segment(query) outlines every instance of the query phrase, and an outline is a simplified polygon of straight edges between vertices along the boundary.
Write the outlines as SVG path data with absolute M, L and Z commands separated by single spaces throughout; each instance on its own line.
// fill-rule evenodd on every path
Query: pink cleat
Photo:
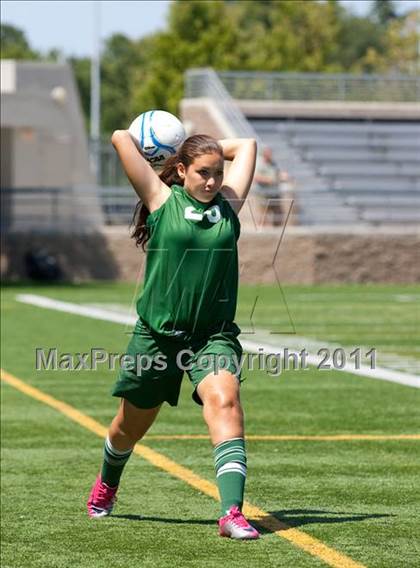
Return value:
M 237 506 L 232 506 L 226 516 L 220 518 L 218 523 L 219 525 L 219 534 L 223 537 L 229 537 L 235 539 L 258 539 L 260 535 L 256 529 L 249 524 Z
M 107 516 L 111 514 L 116 498 L 116 494 L 118 487 L 110 487 L 101 480 L 101 475 L 98 476 L 92 488 L 87 505 L 89 516 L 97 518 Z

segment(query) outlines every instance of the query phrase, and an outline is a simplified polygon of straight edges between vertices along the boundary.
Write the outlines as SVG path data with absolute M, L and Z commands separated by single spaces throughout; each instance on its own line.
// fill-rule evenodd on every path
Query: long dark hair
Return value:
M 162 171 L 159 176 L 163 183 L 170 187 L 174 184 L 183 186 L 184 182 L 179 176 L 176 167 L 178 163 L 182 163 L 186 168 L 191 165 L 196 158 L 205 154 L 218 153 L 223 157 L 223 149 L 216 139 L 206 135 L 199 134 L 188 137 L 174 155 L 168 158 Z M 135 239 L 136 246 L 141 246 L 145 251 L 145 246 L 150 237 L 148 228 L 146 222 L 150 213 L 145 204 L 139 201 L 136 206 L 132 221 L 133 230 L 131 237 Z

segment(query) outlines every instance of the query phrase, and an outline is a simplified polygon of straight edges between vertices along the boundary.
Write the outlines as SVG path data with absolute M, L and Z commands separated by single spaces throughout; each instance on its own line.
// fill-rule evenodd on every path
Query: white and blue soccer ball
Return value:
M 176 153 L 177 150 L 184 141 L 186 137 L 185 128 L 178 118 L 168 112 L 160 110 L 149 110 L 136 117 L 128 129 L 136 144 L 139 148 L 144 156 L 153 168 L 159 168 L 163 166 L 168 158 Z

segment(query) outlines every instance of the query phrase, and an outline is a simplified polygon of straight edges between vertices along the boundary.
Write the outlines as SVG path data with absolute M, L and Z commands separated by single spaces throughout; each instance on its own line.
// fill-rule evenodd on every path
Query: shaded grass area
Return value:
M 134 455 L 127 467 L 114 516 L 96 523 L 87 518 L 84 504 L 101 461 L 102 440 L 52 410 L 5 385 L 2 389 L 2 514 L 3 532 L 2 567 L 52 567 L 217 566 L 224 563 L 235 566 L 322 566 L 326 564 L 270 533 L 256 543 L 239 543 L 217 538 L 218 503 Z M 283 521 L 310 534 L 365 565 L 375 567 L 420 566 L 417 522 L 419 509 L 418 474 L 420 466 L 418 441 L 275 442 L 248 441 L 249 474 L 246 499 Z M 358 433 L 389 434 L 420 433 L 419 390 L 336 372 L 318 372 L 312 368 L 306 371 L 288 372 L 275 379 L 261 372 L 247 372 L 242 394 L 248 434 L 319 434 Z M 130 336 L 124 326 L 18 304 L 14 299 L 15 293 L 25 291 L 80 303 L 109 302 L 129 304 L 132 289 L 126 285 L 92 285 L 79 287 L 32 288 L 6 288 L 3 298 L 3 368 L 25 381 L 70 404 L 106 425 L 114 414 L 118 401 L 108 395 L 116 374 L 100 367 L 97 372 L 35 372 L 35 347 L 57 346 L 61 352 L 83 352 L 95 345 L 113 352 L 123 352 Z M 150 440 L 143 442 L 213 482 L 214 478 L 210 443 L 205 440 Z M 206 434 L 199 407 L 191 401 L 191 387 L 185 378 L 179 408 L 164 407 L 150 434 Z M 416 287 L 383 291 L 382 301 L 389 294 L 416 294 Z M 401 340 L 415 353 L 415 337 Z M 301 289 L 288 294 L 299 306 Z M 397 318 L 406 317 L 405 302 Z M 341 338 L 339 326 L 334 333 Z

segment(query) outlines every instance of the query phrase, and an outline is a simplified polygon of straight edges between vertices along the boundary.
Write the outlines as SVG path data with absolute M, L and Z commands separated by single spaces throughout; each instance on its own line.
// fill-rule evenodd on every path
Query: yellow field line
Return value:
M 377 435 L 363 434 L 344 434 L 340 435 L 247 435 L 245 440 L 256 441 L 365 441 L 412 440 L 420 440 L 420 434 Z M 209 435 L 147 435 L 144 440 L 209 440 Z
M 322 560 L 327 564 L 335 568 L 365 568 L 362 564 L 355 562 L 349 557 L 327 546 L 317 539 L 297 529 L 292 528 L 261 509 L 245 501 L 243 508 L 245 515 L 257 521 L 262 527 L 287 540 L 297 547 Z M 57 410 L 85 428 L 102 437 L 106 435 L 107 429 L 96 421 L 82 413 L 73 407 L 47 394 L 6 372 L 1 369 L 1 380 L 27 395 Z M 201 492 L 219 501 L 218 489 L 215 484 L 203 479 L 188 469 L 148 447 L 137 443 L 133 451 L 159 468 L 187 483 Z

